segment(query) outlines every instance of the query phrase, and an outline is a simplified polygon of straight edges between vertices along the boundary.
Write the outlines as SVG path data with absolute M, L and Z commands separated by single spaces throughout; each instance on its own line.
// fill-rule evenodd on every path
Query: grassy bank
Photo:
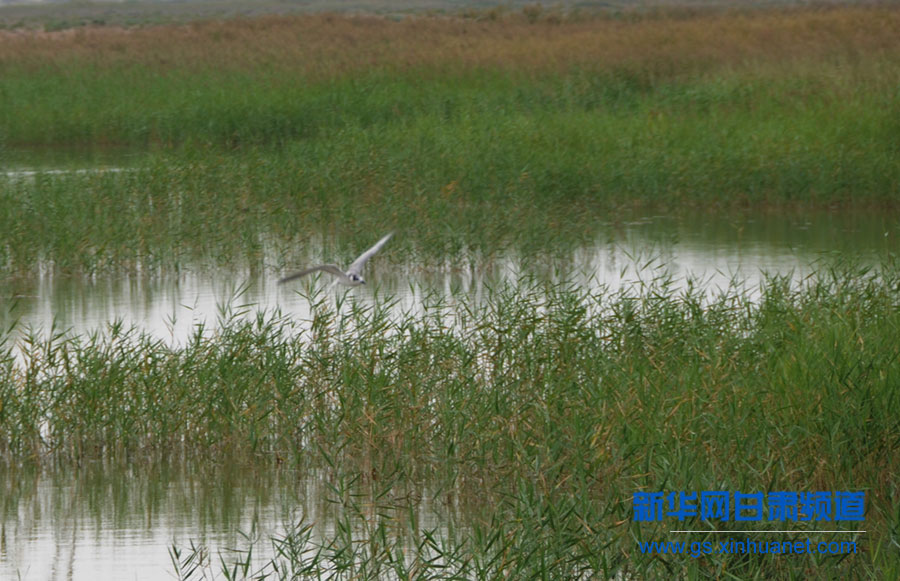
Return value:
M 735 290 L 708 304 L 697 294 L 672 289 L 662 280 L 614 294 L 532 284 L 496 289 L 480 303 L 465 295 L 430 300 L 425 316 L 388 317 L 386 307 L 336 309 L 329 298 L 312 296 L 314 319 L 305 327 L 273 315 L 246 322 L 225 315 L 220 330 L 177 349 L 115 326 L 100 336 L 24 341 L 24 367 L 15 367 L 11 355 L 1 368 L 0 455 L 7 470 L 52 459 L 58 467 L 95 461 L 152 463 L 159 459 L 243 462 L 260 471 L 283 466 L 324 469 L 350 517 L 355 504 L 373 509 L 363 545 L 354 540 L 345 550 L 407 540 L 424 545 L 415 566 L 436 572 L 423 558 L 439 546 L 463 576 L 536 575 L 564 578 L 582 571 L 630 571 L 642 575 L 716 576 L 725 571 L 742 578 L 800 575 L 803 571 L 897 571 L 896 503 L 898 419 L 897 376 L 900 371 L 898 268 L 888 262 L 879 278 L 856 271 L 822 270 L 799 290 L 772 279 L 757 304 Z M 665 535 L 669 523 L 633 523 L 631 496 L 637 490 L 722 490 L 763 491 L 866 490 L 866 537 L 859 537 L 860 553 L 843 560 L 818 555 L 795 559 L 655 558 L 639 555 L 635 542 Z M 448 530 L 406 532 L 422 495 L 455 515 Z M 389 553 L 375 553 L 367 566 L 391 567 Z M 357 567 L 364 552 L 344 559 L 346 567 Z M 400 505 L 379 512 L 379 502 Z

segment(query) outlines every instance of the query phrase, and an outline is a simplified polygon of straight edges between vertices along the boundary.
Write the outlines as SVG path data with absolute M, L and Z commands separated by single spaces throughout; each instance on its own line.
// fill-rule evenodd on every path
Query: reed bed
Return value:
M 313 15 L 128 28 L 88 27 L 53 33 L 18 31 L 0 34 L 0 153 L 26 148 L 127 149 L 121 163 L 131 171 L 0 176 L 0 268 L 26 278 L 47 270 L 69 274 L 230 265 L 264 268 L 265 248 L 289 249 L 323 224 L 336 224 L 330 234 L 358 247 L 364 232 L 407 227 L 428 255 L 467 245 L 483 252 L 515 245 L 578 243 L 618 209 L 649 206 L 664 211 L 704 208 L 876 208 L 895 211 L 900 187 L 900 104 L 896 88 L 900 78 L 900 11 L 884 6 L 824 9 L 531 19 L 505 13 L 475 17 L 412 17 L 401 21 L 363 16 Z
M 429 300 L 424 315 L 390 315 L 390 302 L 366 308 L 311 294 L 313 319 L 302 324 L 273 313 L 244 317 L 240 307 L 223 308 L 220 324 L 176 348 L 117 325 L 91 336 L 22 339 L 19 361 L 10 350 L 0 368 L 0 459 L 8 471 L 49 462 L 61 466 L 100 462 L 200 461 L 208 465 L 239 462 L 255 470 L 323 470 L 340 518 L 351 519 L 321 539 L 303 521 L 280 541 L 292 565 L 370 578 L 391 572 L 401 578 L 439 576 L 443 570 L 465 578 L 527 577 L 568 578 L 615 575 L 713 577 L 726 573 L 742 578 L 803 576 L 811 570 L 855 572 L 897 571 L 896 528 L 898 405 L 900 270 L 890 260 L 876 273 L 842 268 L 824 269 L 797 287 L 782 279 L 768 279 L 756 303 L 736 289 L 711 300 L 697 290 L 678 290 L 662 278 L 616 292 L 589 292 L 571 285 L 534 283 L 495 288 L 480 303 L 463 294 Z M 817 555 L 795 559 L 659 558 L 639 555 L 634 541 L 666 534 L 662 527 L 632 522 L 631 494 L 637 490 L 844 490 L 866 490 L 866 536 L 858 538 L 862 552 L 842 560 Z M 414 526 L 422 498 L 453 515 L 444 528 Z M 191 550 L 176 547 L 179 562 L 184 563 Z
M 0 138 L 7 146 L 75 144 L 176 144 L 191 141 L 220 144 L 269 143 L 304 139 L 317 130 L 332 131 L 348 126 L 415 120 L 423 109 L 471 115 L 472 97 L 485 97 L 485 110 L 471 122 L 489 125 L 490 115 L 511 108 L 553 115 L 560 109 L 639 118 L 702 113 L 727 115 L 751 108 L 777 109 L 787 103 L 799 108 L 825 106 L 837 109 L 860 98 L 888 99 L 895 111 L 900 43 L 893 32 L 900 26 L 898 11 L 892 7 L 712 14 L 624 19 L 598 17 L 559 22 L 529 22 L 518 19 L 412 18 L 397 22 L 382 18 L 332 15 L 251 19 L 144 28 L 84 28 L 55 33 L 19 32 L 0 35 L 0 77 L 3 81 Z M 790 132 L 789 110 L 772 122 Z M 497 93 L 513 96 L 504 103 L 494 103 Z M 734 86 L 750 83 L 749 92 Z
M 558 72 L 573 64 L 603 68 L 619 66 L 697 73 L 698 68 L 744 66 L 748 61 L 778 63 L 783 60 L 895 53 L 899 45 L 894 33 L 900 16 L 891 4 L 876 6 L 809 7 L 789 9 L 661 12 L 649 14 L 611 15 L 583 13 L 563 20 L 522 18 L 514 12 L 460 16 L 412 16 L 400 20 L 370 15 L 318 14 L 203 21 L 180 25 L 133 27 L 82 27 L 56 32 L 23 30 L 3 31 L 0 40 L 0 66 L 4 71 L 62 69 L 89 65 L 100 71 L 136 65 L 154 72 L 220 70 L 259 73 L 260 65 L 315 79 L 354 76 L 374 68 L 395 71 L 418 67 L 440 71 L 498 67 L 531 72 Z
M 411 228 L 423 247 L 442 254 L 465 243 L 483 252 L 511 245 L 580 240 L 597 232 L 593 225 L 623 208 L 650 207 L 663 211 L 704 209 L 867 208 L 895 210 L 900 189 L 900 132 L 898 10 L 880 7 L 562 19 L 416 17 L 403 20 L 329 15 L 253 19 L 159 27 L 74 29 L 57 33 L 7 32 L 0 35 L 0 151 L 65 147 L 142 152 L 121 160 L 131 171 L 0 176 L 0 266 L 26 278 L 48 269 L 70 274 L 241 264 L 263 269 L 264 248 L 288 249 L 323 224 L 336 224 L 330 234 L 359 246 L 361 233 L 388 228 Z
M 900 172 L 897 150 L 886 147 L 895 137 L 886 107 L 847 104 L 840 116 L 827 107 L 794 111 L 790 122 L 811 141 L 798 141 L 797 134 L 784 134 L 767 110 L 720 119 L 714 129 L 701 124 L 700 113 L 687 119 L 606 116 L 583 112 L 524 115 L 510 101 L 514 89 L 496 101 L 497 111 L 509 104 L 510 113 L 477 112 L 475 124 L 467 111 L 486 105 L 485 97 L 446 104 L 448 112 L 434 111 L 415 121 L 344 129 L 288 144 L 277 150 L 260 145 L 226 153 L 205 147 L 152 155 L 131 171 L 41 175 L 0 181 L 0 263 L 7 272 L 28 277 L 47 271 L 76 275 L 103 272 L 150 272 L 159 268 L 273 268 L 290 262 L 291 254 L 317 234 L 345 243 L 348 253 L 382 230 L 404 230 L 397 252 L 416 252 L 415 261 L 461 260 L 463 247 L 487 256 L 517 246 L 553 252 L 595 240 L 599 224 L 614 222 L 641 207 L 648 211 L 694 212 L 715 209 L 766 211 L 830 209 L 895 212 Z

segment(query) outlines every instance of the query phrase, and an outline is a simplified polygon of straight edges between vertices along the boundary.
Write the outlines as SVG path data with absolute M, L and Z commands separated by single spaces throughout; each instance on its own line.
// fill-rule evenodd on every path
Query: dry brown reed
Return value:
M 375 16 L 335 15 L 270 16 L 258 18 L 130 28 L 88 27 L 49 32 L 19 30 L 0 33 L 0 69 L 66 66 L 89 63 L 100 68 L 137 65 L 161 72 L 173 69 L 287 70 L 315 77 L 334 77 L 374 68 L 395 69 L 426 68 L 434 72 L 458 69 L 503 67 L 528 72 L 549 72 L 577 67 L 635 67 L 664 75 L 760 62 L 776 62 L 822 58 L 852 59 L 861 54 L 896 57 L 900 52 L 900 7 L 879 6 L 683 14 L 678 17 L 647 16 L 618 19 L 612 17 L 542 18 L 532 22 L 520 14 L 502 16 L 498 19 L 424 16 L 410 17 L 400 21 Z

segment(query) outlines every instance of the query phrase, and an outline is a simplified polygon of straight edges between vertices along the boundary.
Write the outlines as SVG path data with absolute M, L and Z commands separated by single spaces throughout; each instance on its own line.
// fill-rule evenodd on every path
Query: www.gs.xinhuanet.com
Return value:
M 856 541 L 812 541 L 808 538 L 803 541 L 756 541 L 749 539 L 738 541 L 732 539 L 718 542 L 707 541 L 685 542 L 665 541 L 639 542 L 640 552 L 647 554 L 686 554 L 696 558 L 704 555 L 717 554 L 770 554 L 774 555 L 819 553 L 828 554 L 857 554 L 857 546 Z

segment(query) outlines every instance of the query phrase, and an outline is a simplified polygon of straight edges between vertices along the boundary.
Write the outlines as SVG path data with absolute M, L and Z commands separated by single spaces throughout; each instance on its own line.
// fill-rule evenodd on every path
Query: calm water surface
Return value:
M 69 332 L 77 334 L 103 330 L 110 322 L 121 321 L 174 344 L 182 342 L 201 323 L 212 329 L 224 305 L 240 305 L 249 313 L 275 309 L 304 321 L 310 319 L 309 302 L 302 294 L 312 285 L 332 294 L 370 303 L 389 297 L 396 300 L 398 312 L 415 312 L 425 294 L 468 293 L 477 299 L 487 286 L 516 282 L 524 277 L 574 282 L 586 288 L 615 290 L 669 275 L 675 286 L 685 286 L 690 279 L 712 296 L 735 284 L 756 295 L 765 274 L 781 274 L 799 281 L 818 265 L 845 256 L 873 265 L 884 252 L 895 248 L 900 232 L 900 218 L 875 214 L 847 215 L 825 213 L 815 216 L 744 216 L 725 218 L 708 215 L 672 217 L 652 216 L 598 225 L 594 242 L 553 256 L 521 256 L 511 252 L 480 263 L 476 260 L 449 268 L 395 262 L 388 258 L 390 244 L 366 266 L 368 285 L 348 290 L 344 287 L 331 288 L 331 277 L 323 275 L 279 285 L 278 278 L 288 272 L 269 269 L 182 272 L 178 274 L 99 276 L 90 279 L 45 275 L 35 280 L 0 280 L 0 322 L 5 330 L 14 326 L 19 333 Z M 309 264 L 335 262 L 349 264 L 355 256 L 326 256 L 319 247 L 298 250 L 297 269 Z M 382 234 L 373 232 L 373 243 Z
M 0 527 L 0 579 L 151 580 L 171 578 L 169 549 L 174 541 L 185 548 L 191 539 L 208 545 L 213 551 L 243 545 L 240 531 L 274 535 L 299 518 L 327 529 L 330 516 L 315 474 L 259 474 L 249 471 L 221 469 L 212 478 L 181 469 L 138 474 L 129 469 L 100 467 L 72 473 L 2 474 Z M 678 286 L 694 279 L 711 295 L 736 283 L 753 294 L 763 279 L 763 273 L 788 275 L 799 281 L 819 263 L 844 256 L 875 264 L 883 252 L 896 250 L 900 224 L 896 215 L 824 213 L 812 215 L 723 216 L 714 214 L 620 217 L 598 224 L 591 244 L 539 257 L 511 253 L 450 268 L 426 267 L 391 259 L 389 246 L 369 264 L 365 274 L 371 284 L 348 291 L 342 288 L 328 290 L 366 303 L 392 297 L 399 312 L 416 311 L 424 295 L 469 293 L 477 299 L 486 287 L 531 276 L 542 279 L 571 281 L 591 289 L 614 289 L 666 275 Z M 62 331 L 77 334 L 101 330 L 116 319 L 177 345 L 202 323 L 213 328 L 224 304 L 244 305 L 248 313 L 275 309 L 304 321 L 310 318 L 309 301 L 300 294 L 308 283 L 327 289 L 331 281 L 325 277 L 281 286 L 276 282 L 285 272 L 270 267 L 261 271 L 189 271 L 170 275 L 76 278 L 45 275 L 36 280 L 0 280 L 0 321 L 4 330 L 14 327 L 13 337 L 30 332 L 45 333 Z M 321 248 L 300 249 L 297 267 L 320 262 L 350 262 L 354 257 L 323 256 Z M 423 519 L 441 518 L 425 510 Z M 26 172 L 14 179 L 29 179 Z M 374 232 L 372 242 L 384 233 Z
M 148 471 L 90 466 L 71 471 L 36 474 L 3 474 L 2 519 L 0 523 L 0 579 L 49 580 L 164 580 L 175 576 L 170 553 L 174 543 L 185 554 L 192 543 L 206 547 L 212 559 L 212 573 L 219 579 L 219 554 L 232 564 L 246 557 L 233 551 L 246 551 L 253 538 L 252 570 L 259 570 L 267 560 L 276 556 L 269 538 L 283 536 L 292 525 L 300 523 L 313 525 L 312 542 L 335 537 L 336 505 L 328 500 L 323 477 L 316 472 L 302 473 L 292 470 L 261 471 L 239 466 L 220 466 L 201 474 L 191 470 L 158 468 Z M 427 502 L 428 490 L 421 490 L 414 495 L 426 501 L 417 505 L 416 516 L 419 527 L 433 529 L 446 517 L 446 511 Z M 361 518 L 375 518 L 373 513 Z

